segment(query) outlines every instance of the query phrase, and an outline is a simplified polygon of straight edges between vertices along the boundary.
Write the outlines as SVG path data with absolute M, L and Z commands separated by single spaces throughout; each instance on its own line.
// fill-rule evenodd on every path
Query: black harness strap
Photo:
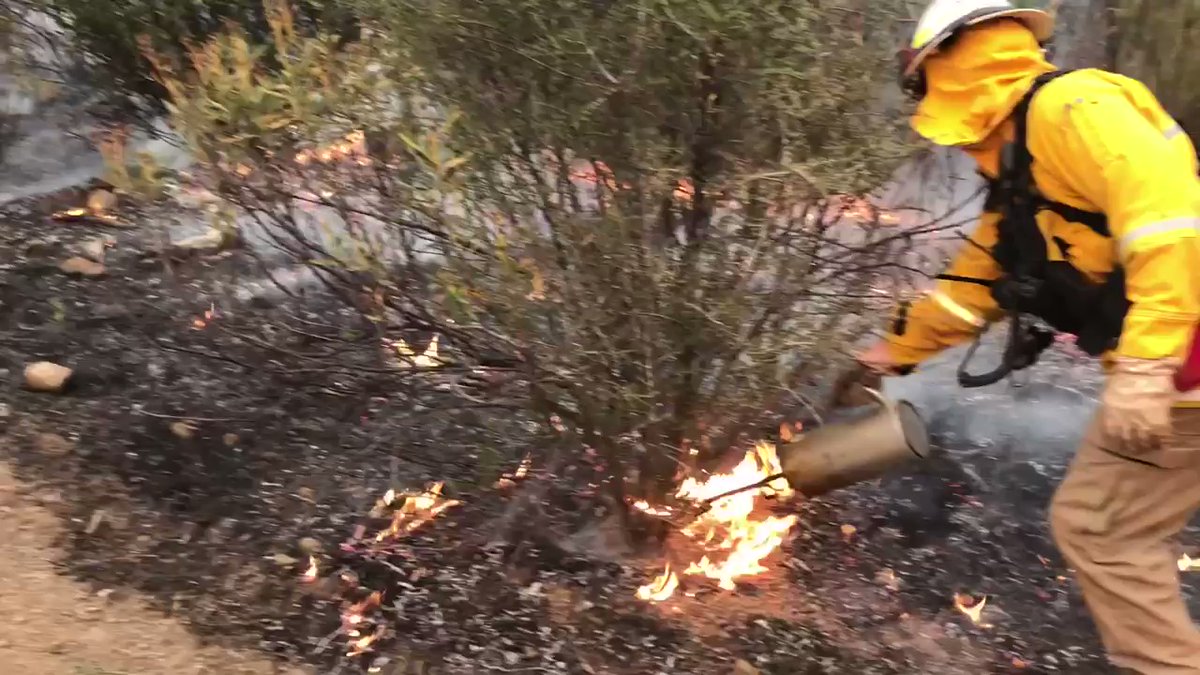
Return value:
M 934 279 L 956 282 L 969 283 L 979 285 L 990 288 L 993 284 L 993 281 L 971 277 L 947 274 L 938 274 Z

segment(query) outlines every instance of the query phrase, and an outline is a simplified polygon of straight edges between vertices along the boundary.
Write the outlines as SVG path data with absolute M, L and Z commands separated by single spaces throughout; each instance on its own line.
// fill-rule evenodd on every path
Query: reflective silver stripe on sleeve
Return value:
M 1163 135 L 1166 140 L 1170 140 L 1183 133 L 1183 128 L 1178 124 L 1176 124 L 1171 127 L 1167 129 L 1163 132 Z
M 1140 226 L 1124 234 L 1119 241 L 1119 247 L 1122 255 L 1126 254 L 1129 248 L 1139 240 L 1147 237 L 1172 232 L 1190 230 L 1200 232 L 1200 218 L 1194 217 L 1182 217 L 1155 222 Z
M 985 319 L 956 301 L 945 293 L 937 290 L 932 290 L 930 296 L 936 303 L 951 314 L 967 323 L 977 327 L 983 327 L 986 323 Z

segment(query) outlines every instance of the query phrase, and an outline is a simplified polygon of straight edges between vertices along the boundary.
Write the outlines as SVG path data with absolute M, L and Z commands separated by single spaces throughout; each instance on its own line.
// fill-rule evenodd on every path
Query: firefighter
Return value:
M 901 58 L 903 86 L 919 101 L 911 123 L 917 133 L 936 144 L 960 148 L 975 159 L 990 191 L 978 225 L 929 295 L 899 309 L 883 339 L 859 354 L 859 361 L 878 374 L 901 374 L 943 349 L 972 340 L 990 323 L 1008 318 L 1011 332 L 1003 369 L 996 377 L 980 377 L 960 370 L 960 383 L 975 385 L 998 380 L 1004 373 L 1030 365 L 1049 341 L 1021 319 L 1035 315 L 1059 331 L 1076 335 L 1080 348 L 1102 359 L 1107 375 L 1100 408 L 1050 505 L 1052 537 L 1073 569 L 1112 663 L 1146 674 L 1200 673 L 1200 636 L 1180 594 L 1176 550 L 1171 543 L 1200 505 L 1200 400 L 1196 364 L 1188 359 L 1200 316 L 1200 182 L 1194 145 L 1146 87 L 1130 78 L 1098 70 L 1059 71 L 1046 60 L 1043 48 L 1053 32 L 1053 16 L 996 0 L 937 0 L 927 8 Z

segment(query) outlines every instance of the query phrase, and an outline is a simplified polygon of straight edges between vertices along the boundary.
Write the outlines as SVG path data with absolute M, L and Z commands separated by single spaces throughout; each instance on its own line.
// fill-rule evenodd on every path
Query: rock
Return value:
M 304 537 L 299 540 L 298 547 L 304 553 L 310 555 L 314 554 L 321 550 L 322 547 L 320 541 L 312 537 Z
M 43 361 L 30 364 L 25 368 L 24 375 L 26 388 L 35 391 L 51 393 L 61 393 L 69 382 L 73 374 L 72 369 L 51 362 Z
M 108 245 L 108 241 L 102 237 L 84 242 L 80 247 L 80 252 L 89 259 L 98 263 L 103 263 Z
M 105 189 L 96 189 L 89 194 L 87 200 L 87 208 L 94 214 L 109 213 L 115 210 L 119 200 L 113 191 Z
M 732 675 L 760 675 L 760 670 L 747 661 L 739 658 L 735 663 Z
M 171 423 L 169 427 L 173 435 L 184 440 L 190 440 L 195 436 L 196 427 L 185 421 L 177 421 L 172 423 Z
M 59 238 L 50 236 L 30 241 L 25 245 L 24 254 L 32 256 L 47 256 L 52 255 L 58 252 L 62 249 L 62 243 Z
M 281 567 L 291 567 L 296 565 L 299 561 L 299 560 L 286 554 L 278 553 L 273 556 L 272 559 L 275 564 Z
M 177 252 L 190 253 L 216 252 L 235 245 L 238 238 L 236 233 L 210 228 L 206 233 L 171 243 L 171 249 Z
M 11 416 L 11 408 L 8 404 L 4 403 L 0 403 L 0 419 L 5 419 Z
M 106 511 L 103 509 L 99 509 L 93 512 L 85 529 L 85 534 L 90 535 L 94 534 L 98 530 L 101 525 L 107 522 L 106 517 Z
M 74 444 L 69 440 L 59 434 L 51 433 L 39 433 L 34 438 L 34 445 L 39 452 L 47 456 L 57 458 L 65 456 L 73 450 Z
M 62 262 L 59 266 L 60 271 L 67 275 L 93 278 L 104 275 L 106 271 L 104 265 L 95 261 L 79 256 L 74 256 Z

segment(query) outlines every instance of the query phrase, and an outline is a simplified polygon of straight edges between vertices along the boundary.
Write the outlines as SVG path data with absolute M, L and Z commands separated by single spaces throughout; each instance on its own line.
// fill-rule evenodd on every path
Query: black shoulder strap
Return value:
M 1058 78 L 1075 71 L 1067 69 L 1048 72 L 1036 78 L 1013 112 L 1015 131 L 1014 141 L 1017 153 L 1014 159 L 1019 163 L 1016 168 L 1027 172 L 1029 186 L 1038 211 L 1044 209 L 1055 213 L 1069 221 L 1083 224 L 1102 236 L 1111 236 L 1105 214 L 1087 211 L 1059 202 L 1047 199 L 1037 191 L 1032 179 L 1032 156 L 1028 148 L 1028 112 L 1033 99 L 1042 87 Z

